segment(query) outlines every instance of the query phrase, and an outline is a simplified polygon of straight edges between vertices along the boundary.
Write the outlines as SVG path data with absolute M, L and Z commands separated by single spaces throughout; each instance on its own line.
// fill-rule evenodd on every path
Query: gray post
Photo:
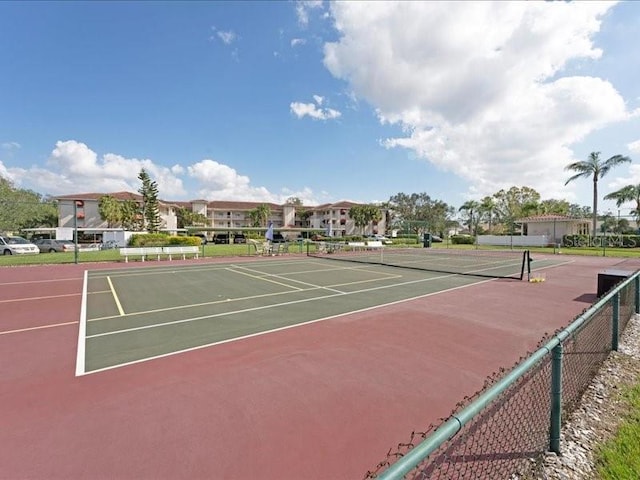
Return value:
M 636 276 L 634 283 L 635 297 L 635 312 L 636 314 L 640 313 L 640 276 Z
M 563 348 L 562 343 L 560 343 L 552 349 L 552 369 L 551 373 L 552 377 L 551 407 L 550 430 L 550 451 L 560 455 L 561 412 L 562 408 L 562 364 Z
M 619 329 L 619 320 L 620 298 L 620 293 L 616 292 L 611 300 L 612 302 L 612 351 L 618 351 Z
M 79 250 L 78 234 L 77 217 L 78 211 L 77 209 L 78 205 L 78 200 L 73 200 L 74 207 L 73 208 L 73 212 L 74 238 L 75 243 L 74 254 L 74 263 L 78 265 L 78 248 Z

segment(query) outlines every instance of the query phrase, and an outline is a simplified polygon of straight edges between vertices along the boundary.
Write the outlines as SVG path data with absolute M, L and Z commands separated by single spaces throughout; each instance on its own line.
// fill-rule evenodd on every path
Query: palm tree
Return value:
M 591 152 L 587 161 L 580 161 L 572 163 L 566 166 L 564 170 L 578 172 L 569 178 L 565 183 L 566 185 L 576 179 L 581 178 L 587 178 L 592 177 L 593 181 L 593 206 L 592 235 L 596 235 L 598 196 L 598 180 L 603 177 L 615 166 L 625 163 L 630 163 L 631 159 L 627 156 L 615 155 L 605 160 L 600 160 L 600 152 Z
M 494 215 L 494 211 L 496 210 L 496 202 L 494 198 L 488 196 L 483 198 L 479 206 L 479 209 L 482 216 L 485 216 L 488 221 L 488 233 L 491 234 Z
M 467 223 L 469 230 L 472 235 L 476 235 L 477 231 L 479 215 L 480 203 L 473 200 L 471 200 L 466 202 L 460 207 L 458 211 L 464 211 L 467 216 Z
M 620 189 L 605 196 L 604 199 L 611 200 L 616 200 L 616 205 L 618 207 L 627 202 L 635 201 L 637 207 L 630 212 L 634 216 L 637 226 L 640 227 L 640 184 L 636 185 L 628 185 Z

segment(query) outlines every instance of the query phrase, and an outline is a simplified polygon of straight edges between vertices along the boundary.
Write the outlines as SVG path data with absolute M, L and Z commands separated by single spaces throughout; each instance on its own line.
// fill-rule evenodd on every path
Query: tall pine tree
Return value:
M 143 168 L 138 175 L 138 179 L 142 182 L 142 186 L 138 191 L 143 197 L 142 213 L 144 224 L 144 228 L 150 233 L 158 233 L 161 223 L 158 202 L 158 192 L 157 183 L 151 179 L 148 173 Z

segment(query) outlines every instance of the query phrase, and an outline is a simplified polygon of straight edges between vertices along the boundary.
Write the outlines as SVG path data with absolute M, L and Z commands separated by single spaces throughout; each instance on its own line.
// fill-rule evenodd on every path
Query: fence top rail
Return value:
M 444 443 L 453 437 L 471 420 L 503 392 L 524 375 L 557 346 L 578 329 L 633 281 L 640 276 L 640 270 L 618 285 L 578 317 L 567 327 L 558 333 L 543 346 L 529 356 L 472 402 L 457 413 L 453 415 L 420 443 L 378 476 L 381 480 L 394 480 L 401 479 Z

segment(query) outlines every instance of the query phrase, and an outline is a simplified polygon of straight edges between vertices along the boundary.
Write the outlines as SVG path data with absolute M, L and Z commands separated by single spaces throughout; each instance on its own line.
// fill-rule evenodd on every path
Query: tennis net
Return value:
M 335 260 L 396 267 L 490 278 L 508 278 L 522 280 L 525 274 L 530 275 L 530 255 L 528 250 L 466 250 L 384 246 L 370 247 L 360 244 L 353 245 L 346 243 L 320 242 L 312 242 L 307 245 L 307 256 L 317 257 Z

